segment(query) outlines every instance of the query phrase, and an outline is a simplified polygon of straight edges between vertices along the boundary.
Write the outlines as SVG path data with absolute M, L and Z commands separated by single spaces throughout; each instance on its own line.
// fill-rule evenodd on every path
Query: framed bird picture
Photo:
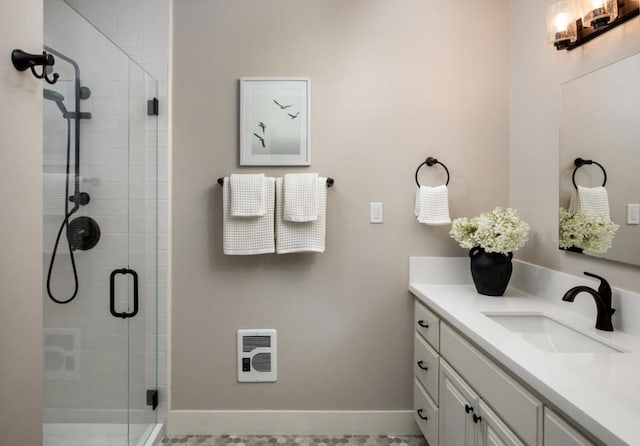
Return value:
M 310 131 L 310 78 L 242 77 L 240 81 L 240 166 L 305 166 L 311 164 Z

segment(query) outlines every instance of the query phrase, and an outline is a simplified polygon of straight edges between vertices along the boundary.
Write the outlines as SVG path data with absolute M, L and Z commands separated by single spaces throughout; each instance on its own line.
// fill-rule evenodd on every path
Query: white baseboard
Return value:
M 271 411 L 267 410 L 251 411 L 189 411 L 178 410 L 169 412 L 167 431 L 169 435 L 222 435 L 226 434 L 249 435 L 419 435 L 420 432 L 414 420 L 414 412 L 409 410 L 404 411 Z

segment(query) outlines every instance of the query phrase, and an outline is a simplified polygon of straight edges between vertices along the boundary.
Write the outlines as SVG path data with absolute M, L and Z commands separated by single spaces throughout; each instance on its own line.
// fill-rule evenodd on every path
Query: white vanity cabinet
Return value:
M 484 355 L 443 322 L 432 312 L 416 300 L 415 309 L 414 365 L 414 404 L 416 421 L 430 446 L 488 446 L 492 445 L 515 446 L 542 446 L 542 403 L 505 373 Z

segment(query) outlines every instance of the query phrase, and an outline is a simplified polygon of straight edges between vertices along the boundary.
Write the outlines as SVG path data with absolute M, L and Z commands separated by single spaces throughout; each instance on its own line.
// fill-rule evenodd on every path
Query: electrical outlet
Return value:
M 379 224 L 383 222 L 383 203 L 376 203 L 372 202 L 371 204 L 370 202 L 370 223 Z

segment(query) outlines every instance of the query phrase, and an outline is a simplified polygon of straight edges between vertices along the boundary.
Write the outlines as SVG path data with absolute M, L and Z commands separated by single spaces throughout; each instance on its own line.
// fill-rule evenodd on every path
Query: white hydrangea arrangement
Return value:
M 452 228 L 449 234 L 458 242 L 461 247 L 468 249 L 478 246 L 488 252 L 507 254 L 521 248 L 527 242 L 530 228 L 527 223 L 519 219 L 515 209 L 496 207 L 492 212 L 483 212 L 480 216 L 471 218 L 464 217 L 455 219 L 452 223 Z
M 565 208 L 560 208 L 559 242 L 560 247 L 565 249 L 572 248 L 579 248 L 591 253 L 605 253 L 612 245 L 612 241 L 619 226 L 612 222 L 607 222 L 604 217 L 593 216 L 589 216 L 582 213 L 569 213 Z

